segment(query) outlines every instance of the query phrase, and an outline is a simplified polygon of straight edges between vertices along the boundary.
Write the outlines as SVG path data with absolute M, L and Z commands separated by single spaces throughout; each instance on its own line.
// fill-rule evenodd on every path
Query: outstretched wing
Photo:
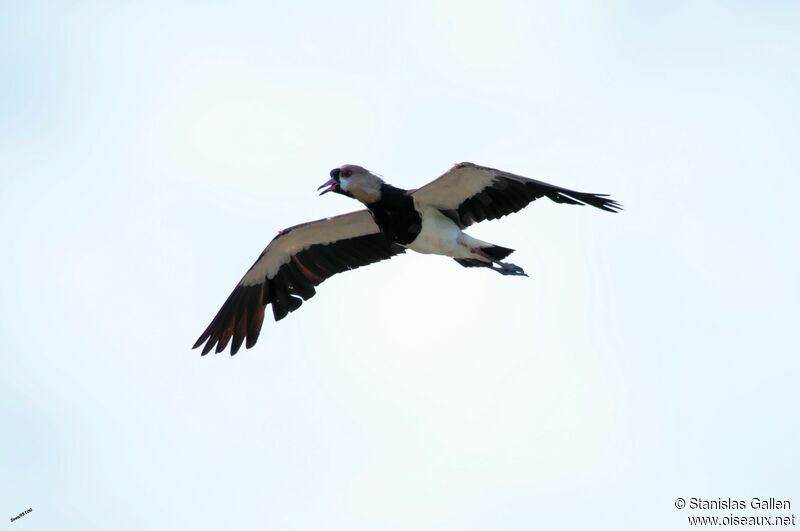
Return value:
M 453 219 L 463 228 L 480 221 L 496 219 L 520 210 L 533 201 L 545 196 L 555 202 L 582 205 L 586 204 L 610 212 L 617 212 L 623 208 L 620 204 L 603 194 L 577 192 L 532 179 L 467 162 L 463 162 L 456 165 L 434 181 L 412 192 L 412 196 L 418 204 L 434 206 Z
M 283 230 L 273 239 L 237 285 L 207 328 L 192 347 L 197 348 L 205 342 L 202 354 L 206 354 L 216 346 L 217 354 L 225 349 L 232 338 L 231 355 L 235 354 L 246 339 L 246 347 L 251 348 L 257 341 L 264 317 L 266 305 L 271 304 L 276 322 L 301 306 L 303 300 L 307 300 L 315 294 L 315 287 L 333 275 L 386 259 L 403 252 L 404 248 L 383 237 L 367 209 L 346 214 L 303 224 Z

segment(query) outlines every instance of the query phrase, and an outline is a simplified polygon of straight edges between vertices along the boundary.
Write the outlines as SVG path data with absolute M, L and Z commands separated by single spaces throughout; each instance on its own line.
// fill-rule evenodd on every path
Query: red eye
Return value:
M 350 177 L 352 174 L 352 169 L 348 168 L 347 168 L 342 171 L 342 175 L 345 177 Z

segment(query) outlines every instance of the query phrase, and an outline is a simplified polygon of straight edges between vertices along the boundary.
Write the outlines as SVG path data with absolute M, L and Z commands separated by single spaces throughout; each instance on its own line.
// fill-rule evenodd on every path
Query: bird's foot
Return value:
M 522 268 L 516 265 L 511 263 L 501 262 L 496 262 L 495 265 L 500 267 L 492 267 L 493 270 L 503 275 L 522 276 L 529 277 Z

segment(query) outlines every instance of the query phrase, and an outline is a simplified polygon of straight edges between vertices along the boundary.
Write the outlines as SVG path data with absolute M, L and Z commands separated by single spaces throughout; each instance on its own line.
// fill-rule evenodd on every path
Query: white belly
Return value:
M 425 254 L 435 254 L 458 258 L 474 258 L 469 246 L 478 246 L 481 242 L 467 235 L 450 219 L 442 214 L 438 209 L 428 207 L 421 209 L 422 227 L 416 239 L 410 243 L 406 247 L 417 252 Z

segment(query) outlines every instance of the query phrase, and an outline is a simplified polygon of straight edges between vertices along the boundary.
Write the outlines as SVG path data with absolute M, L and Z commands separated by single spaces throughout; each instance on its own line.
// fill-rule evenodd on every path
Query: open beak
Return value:
M 326 188 L 319 195 L 323 195 L 329 192 L 333 192 L 337 191 L 339 186 L 337 180 L 331 179 L 316 189 L 319 190 Z

